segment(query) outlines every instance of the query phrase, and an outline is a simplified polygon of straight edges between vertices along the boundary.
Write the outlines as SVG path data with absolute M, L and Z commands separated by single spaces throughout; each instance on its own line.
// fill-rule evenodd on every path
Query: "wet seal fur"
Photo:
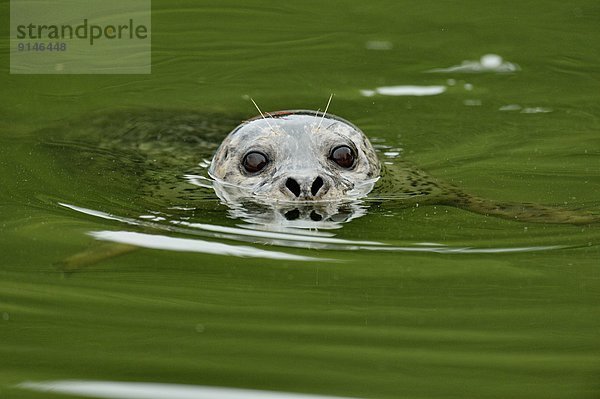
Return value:
M 270 112 L 267 117 L 257 117 L 244 122 L 233 130 L 223 141 L 212 159 L 209 174 L 214 180 L 215 191 L 222 197 L 253 197 L 257 199 L 280 202 L 297 202 L 336 201 L 344 199 L 363 197 L 369 193 L 380 176 L 381 166 L 375 150 L 364 133 L 357 127 L 348 121 L 330 114 L 305 110 Z M 259 172 L 251 173 L 244 169 L 242 163 L 245 156 L 253 152 L 264 154 L 268 160 L 267 165 Z M 335 163 L 331 158 L 332 151 L 339 146 L 351 147 L 355 160 L 350 168 L 345 168 Z M 293 186 L 290 190 L 290 180 Z

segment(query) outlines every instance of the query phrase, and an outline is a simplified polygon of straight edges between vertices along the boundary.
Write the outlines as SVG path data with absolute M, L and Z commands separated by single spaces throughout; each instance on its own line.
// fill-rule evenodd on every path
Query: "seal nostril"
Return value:
M 290 221 L 297 220 L 300 216 L 300 211 L 297 209 L 293 209 L 293 210 L 286 212 L 284 215 L 285 218 Z
M 310 219 L 314 221 L 320 221 L 324 218 L 322 216 L 313 210 L 310 214 Z
M 285 186 L 297 197 L 301 194 L 301 190 L 300 186 L 297 181 L 292 178 L 288 178 L 286 181 Z
M 311 192 L 313 196 L 317 196 L 316 195 L 323 186 L 324 185 L 324 181 L 323 180 L 319 175 L 314 181 L 311 187 Z

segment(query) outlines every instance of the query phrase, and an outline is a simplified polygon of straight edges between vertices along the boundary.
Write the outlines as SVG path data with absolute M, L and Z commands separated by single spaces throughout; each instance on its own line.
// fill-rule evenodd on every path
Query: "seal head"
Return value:
M 267 117 L 257 117 L 244 122 L 233 130 L 223 141 L 213 157 L 209 171 L 210 176 L 215 180 L 215 190 L 223 197 L 252 197 L 270 201 L 334 201 L 351 198 L 359 198 L 369 193 L 379 177 L 380 165 L 373 147 L 362 131 L 351 123 L 339 117 L 314 111 L 299 110 L 270 113 Z

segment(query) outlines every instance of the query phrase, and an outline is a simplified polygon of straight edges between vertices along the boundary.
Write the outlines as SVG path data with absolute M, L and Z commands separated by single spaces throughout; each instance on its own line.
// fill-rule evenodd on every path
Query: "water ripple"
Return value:
M 216 398 L 227 399 L 343 399 L 339 397 L 291 393 L 258 390 L 240 389 L 192 385 L 157 383 L 129 382 L 96 381 L 59 380 L 44 382 L 25 382 L 17 385 L 18 388 L 51 393 L 57 393 L 98 398 L 119 399 L 162 399 L 166 398 L 173 399 L 212 399 Z
M 400 246 L 382 242 L 368 241 L 359 241 L 311 235 L 272 232 L 200 223 L 189 223 L 171 219 L 167 225 L 143 219 L 136 219 L 112 215 L 107 213 L 63 203 L 60 205 L 78 212 L 105 219 L 119 221 L 126 224 L 146 227 L 169 232 L 244 242 L 294 248 L 345 251 L 415 252 L 447 254 L 493 254 L 543 251 L 572 248 L 577 246 L 555 245 L 496 247 L 450 246 L 440 243 L 418 243 Z M 199 252 L 230 256 L 247 256 L 277 259 L 315 261 L 337 261 L 333 259 L 309 257 L 247 247 L 236 246 L 194 239 L 186 239 L 124 231 L 97 231 L 88 233 L 96 239 L 148 248 L 188 252 Z M 177 226 L 187 226 L 183 228 Z
M 500 56 L 496 54 L 485 54 L 478 61 L 470 60 L 464 60 L 461 64 L 452 66 L 445 68 L 436 68 L 425 71 L 431 73 L 451 73 L 455 72 L 462 73 L 483 73 L 487 72 L 506 73 L 517 72 L 522 68 L 517 64 L 506 61 Z
M 87 233 L 98 240 L 114 242 L 124 244 L 145 248 L 167 250 L 181 252 L 194 252 L 217 255 L 273 259 L 278 260 L 309 261 L 332 261 L 332 259 L 320 258 L 296 255 L 276 251 L 264 250 L 248 246 L 238 246 L 215 242 L 195 239 L 179 238 L 162 235 L 157 235 L 126 231 L 95 231 Z

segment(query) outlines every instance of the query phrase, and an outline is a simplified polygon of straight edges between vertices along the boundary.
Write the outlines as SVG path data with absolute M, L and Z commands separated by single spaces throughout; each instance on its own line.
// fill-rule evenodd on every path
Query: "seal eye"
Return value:
M 331 153 L 330 158 L 332 160 L 341 167 L 347 169 L 352 167 L 354 163 L 355 158 L 353 150 L 348 146 L 342 145 L 333 149 Z
M 252 173 L 256 173 L 260 171 L 267 165 L 268 161 L 267 156 L 259 152 L 250 152 L 245 155 L 243 159 L 242 164 L 247 172 Z

